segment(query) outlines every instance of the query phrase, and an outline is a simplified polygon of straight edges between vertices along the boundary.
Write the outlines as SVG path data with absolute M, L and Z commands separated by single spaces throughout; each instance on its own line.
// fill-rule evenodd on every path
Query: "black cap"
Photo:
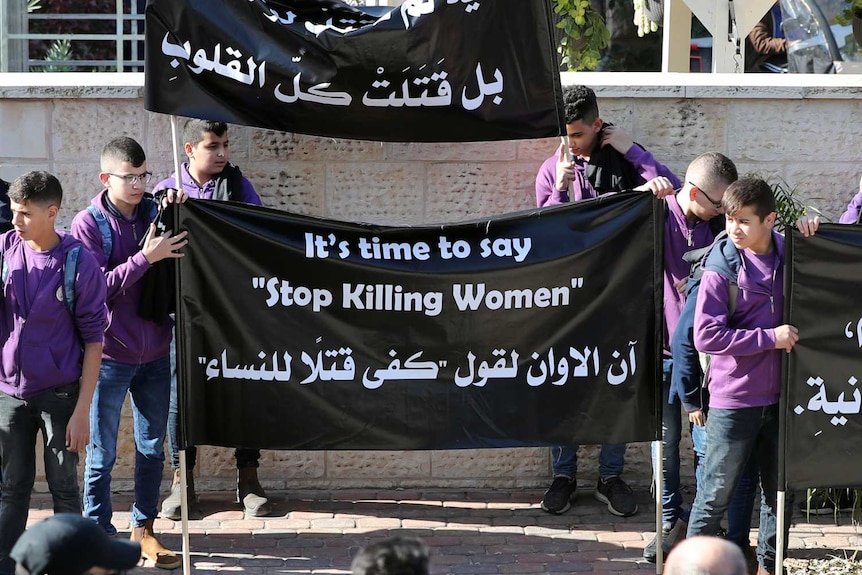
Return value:
M 140 561 L 141 551 L 139 543 L 123 540 L 110 538 L 98 524 L 79 515 L 66 513 L 54 515 L 34 525 L 21 536 L 10 552 L 10 557 L 29 571 L 31 575 L 81 575 L 96 566 L 111 570 L 124 571 L 132 568 Z

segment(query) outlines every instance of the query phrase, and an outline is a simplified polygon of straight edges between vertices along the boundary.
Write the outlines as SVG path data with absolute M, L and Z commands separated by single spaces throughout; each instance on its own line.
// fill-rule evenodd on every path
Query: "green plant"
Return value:
M 862 0 L 845 0 L 847 7 L 842 15 L 838 19 L 839 23 L 846 25 L 852 21 L 853 17 L 862 18 Z
M 41 8 L 40 1 L 42 0 L 27 0 L 27 9 L 28 13 L 30 13 L 40 9 Z
M 600 51 L 608 45 L 609 37 L 609 32 L 602 17 L 591 5 L 589 0 L 557 0 L 553 11 L 560 16 L 560 21 L 556 24 L 564 33 L 557 51 L 562 55 L 562 62 L 569 71 L 592 70 L 598 66 L 601 57 Z
M 45 61 L 67 61 L 72 59 L 71 42 L 69 39 L 59 39 L 52 42 L 45 56 Z M 72 67 L 65 65 L 59 65 L 51 64 L 40 68 L 45 72 L 64 72 L 73 71 Z

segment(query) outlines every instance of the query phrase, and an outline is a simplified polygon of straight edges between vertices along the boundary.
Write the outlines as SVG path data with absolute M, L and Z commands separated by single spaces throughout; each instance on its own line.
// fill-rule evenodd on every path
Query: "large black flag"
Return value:
M 798 489 L 817 487 L 854 487 L 862 485 L 862 390 L 862 339 L 862 300 L 858 297 L 862 280 L 862 226 L 822 225 L 815 236 L 806 238 L 794 230 L 789 236 L 787 256 L 789 275 L 788 322 L 799 329 L 800 339 L 789 355 L 786 383 L 782 396 L 785 482 L 788 488 Z
M 148 0 L 146 16 L 145 108 L 154 112 L 210 119 L 298 133 L 382 141 L 439 142 L 535 138 L 562 135 L 561 90 L 549 0 L 408 0 L 379 18 L 335 0 Z
M 663 211 L 650 194 L 626 193 L 571 205 L 460 224 L 407 228 L 342 223 L 227 202 L 190 201 L 179 207 L 179 226 L 193 237 L 180 264 L 180 387 L 183 443 L 287 449 L 431 449 L 657 440 L 660 420 L 657 407 L 660 345 L 661 258 L 654 248 L 661 236 Z

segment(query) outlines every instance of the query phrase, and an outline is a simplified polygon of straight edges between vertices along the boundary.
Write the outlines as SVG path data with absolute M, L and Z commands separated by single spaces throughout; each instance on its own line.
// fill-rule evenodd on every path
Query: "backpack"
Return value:
M 100 232 L 102 248 L 106 263 L 106 267 L 112 253 L 113 245 L 113 237 L 111 227 L 105 214 L 94 205 L 90 204 L 87 209 L 94 219 Z M 155 221 L 158 215 L 159 209 L 157 202 L 150 198 L 145 196 L 140 205 L 148 210 L 150 222 Z
M 78 261 L 82 245 L 76 245 L 66 253 L 66 255 L 63 266 L 63 298 L 66 309 L 74 321 L 76 305 L 76 289 L 75 284 L 77 273 Z M 0 276 L 4 287 L 8 277 L 8 268 L 4 253 L 0 252 L 0 260 L 2 260 L 2 272 L 0 272 Z
M 692 265 L 687 284 L 687 297 L 692 297 L 698 288 L 704 272 L 707 261 L 714 247 L 723 239 L 727 237 L 726 231 L 722 231 L 715 238 L 711 245 L 688 252 L 682 257 Z M 736 280 L 741 264 L 741 258 L 727 259 L 733 275 L 729 283 L 729 310 L 728 319 L 733 315 L 737 307 L 739 288 Z M 704 374 L 704 386 L 707 380 L 708 371 L 711 360 L 711 355 L 698 351 L 701 367 Z

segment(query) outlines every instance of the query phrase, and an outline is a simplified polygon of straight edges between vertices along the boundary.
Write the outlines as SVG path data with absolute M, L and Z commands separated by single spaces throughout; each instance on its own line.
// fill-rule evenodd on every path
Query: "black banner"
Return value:
M 654 249 L 661 236 L 663 211 L 650 194 L 626 193 L 575 204 L 461 224 L 404 228 L 342 223 L 228 202 L 190 201 L 178 208 L 179 228 L 189 230 L 191 241 L 180 264 L 180 317 L 178 323 L 182 443 L 281 449 L 436 449 L 656 440 L 661 425 L 657 405 L 660 375 L 661 254 Z
M 298 133 L 369 140 L 422 142 L 479 141 L 548 137 L 563 134 L 562 97 L 549 0 L 408 0 L 379 18 L 336 0 L 148 0 L 146 14 L 145 107 L 149 111 L 230 122 Z
M 862 375 L 862 303 L 859 296 L 862 279 L 862 227 L 831 224 L 821 226 L 814 237 L 805 238 L 795 230 L 788 237 L 788 322 L 799 329 L 800 339 L 788 357 L 787 374 L 782 400 L 785 481 L 788 488 L 799 489 L 818 487 L 856 487 L 862 484 L 862 428 L 862 391 L 862 381 L 857 381 Z

